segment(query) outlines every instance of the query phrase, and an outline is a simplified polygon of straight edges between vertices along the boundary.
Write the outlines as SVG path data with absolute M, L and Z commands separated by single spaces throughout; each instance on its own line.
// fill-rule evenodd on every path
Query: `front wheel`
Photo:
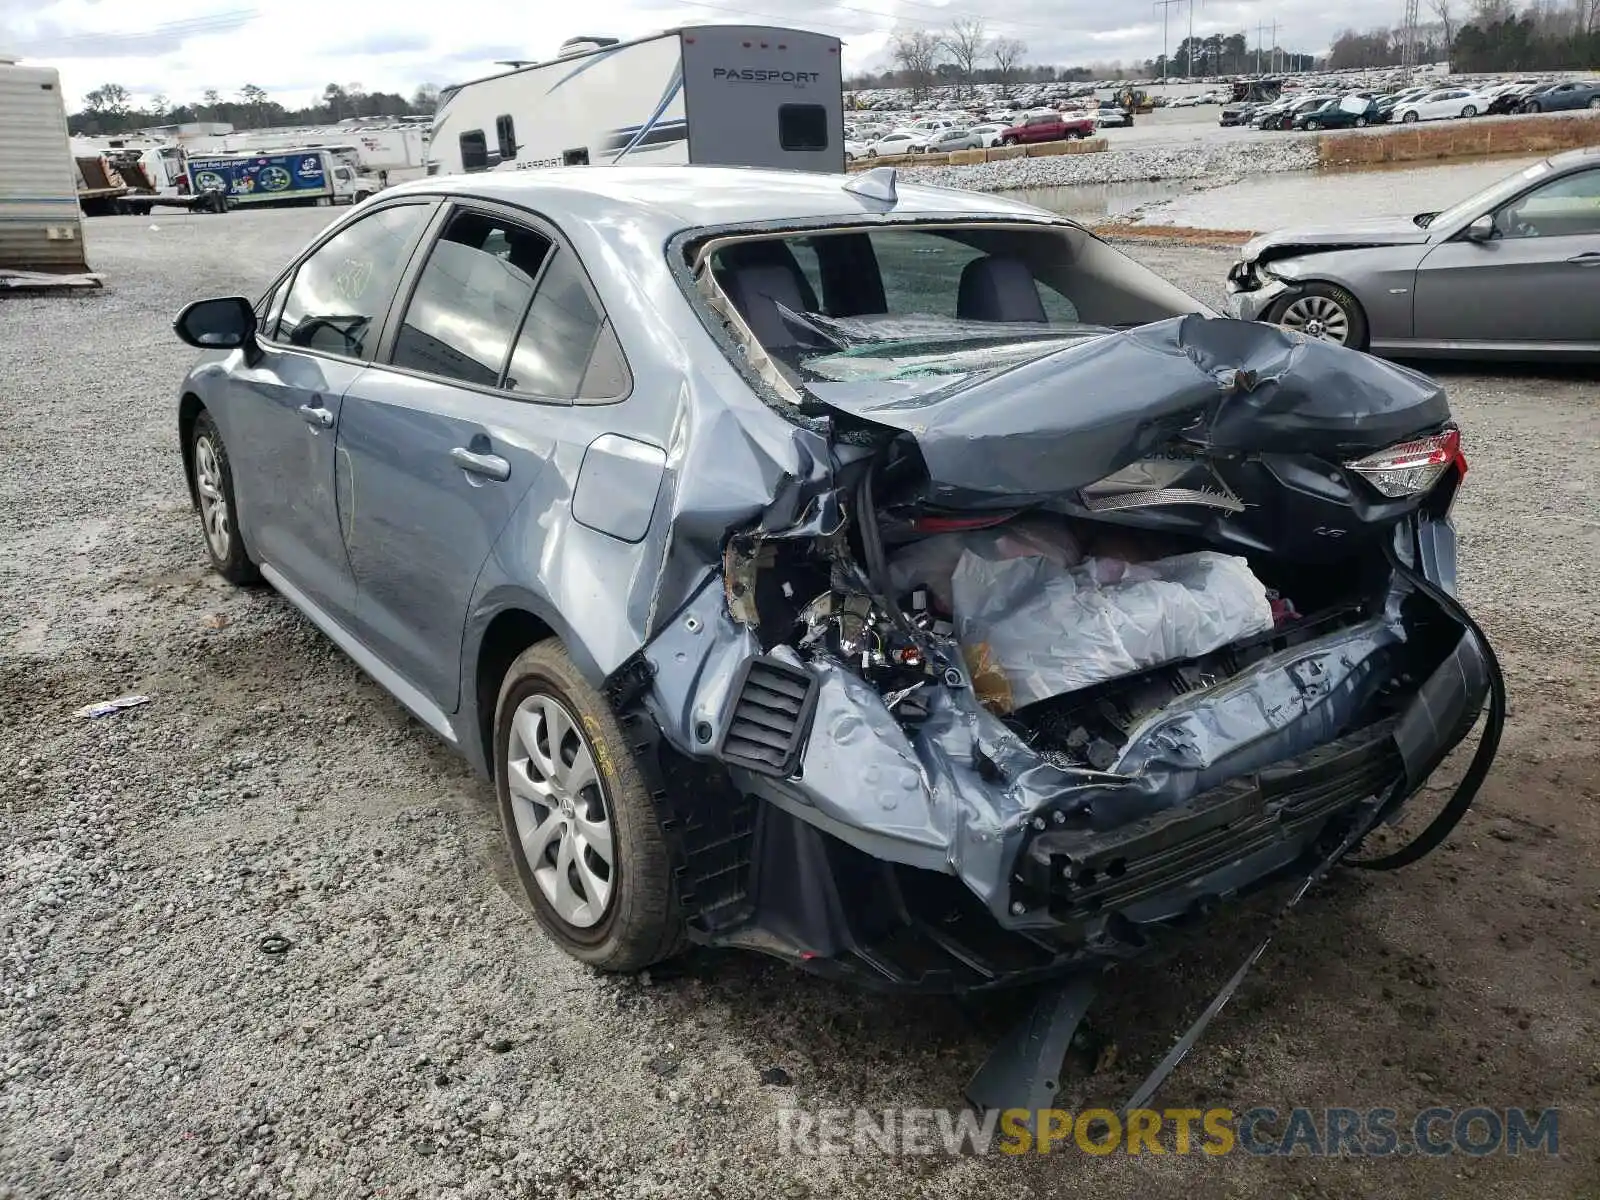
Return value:
M 1366 321 L 1359 302 L 1345 288 L 1323 283 L 1312 283 L 1305 286 L 1300 294 L 1281 303 L 1271 320 L 1282 327 L 1309 337 L 1356 349 L 1365 349 L 1368 333 Z
M 1357 128 L 1363 128 L 1367 127 L 1369 123 L 1368 118 L 1363 116 L 1356 119 L 1354 123 Z
M 1587 108 L 1591 110 L 1600 110 L 1600 95 L 1592 98 L 1587 104 Z
M 1542 111 L 1539 103 L 1535 102 L 1529 102 L 1524 106 L 1523 111 L 1526 114 L 1537 114 Z
M 1469 119 L 1476 116 L 1478 112 L 1477 108 L 1472 105 L 1465 105 L 1461 112 L 1462 119 Z
M 259 572 L 249 556 L 237 518 L 237 506 L 230 459 L 217 426 L 209 412 L 201 410 L 190 432 L 190 459 L 194 492 L 208 556 L 215 571 L 227 581 L 236 585 L 250 584 L 260 580 Z
M 1013 137 L 1008 137 L 1003 139 L 1002 145 L 1008 147 L 1013 147 L 1019 144 L 1017 139 Z
M 878 152 L 874 149 L 869 148 L 866 153 L 866 156 L 870 159 L 878 157 Z
M 1314 120 L 1306 121 L 1303 127 L 1308 131 L 1316 131 L 1320 129 L 1320 123 Z
M 1402 117 L 1402 122 L 1406 124 L 1416 123 L 1419 119 L 1419 114 L 1414 111 L 1406 111 Z
M 495 782 L 510 856 L 542 929 L 565 953 L 597 968 L 618 972 L 639 971 L 680 951 L 685 937 L 668 852 L 650 792 L 610 707 L 580 673 L 558 640 L 535 644 L 513 662 L 501 686 L 495 716 Z

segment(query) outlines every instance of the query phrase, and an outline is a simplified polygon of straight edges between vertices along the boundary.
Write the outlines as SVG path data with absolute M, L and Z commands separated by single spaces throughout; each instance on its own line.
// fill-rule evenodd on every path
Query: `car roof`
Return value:
M 477 173 L 417 180 L 388 189 L 384 195 L 432 194 L 478 198 L 530 209 L 558 221 L 564 215 L 592 223 L 616 222 L 641 227 L 663 238 L 688 228 L 824 218 L 856 218 L 881 214 L 883 205 L 845 190 L 852 176 L 740 167 L 680 166 L 667 167 L 579 166 Z M 995 196 L 897 181 L 894 213 L 1035 220 L 1061 218 L 1040 208 Z

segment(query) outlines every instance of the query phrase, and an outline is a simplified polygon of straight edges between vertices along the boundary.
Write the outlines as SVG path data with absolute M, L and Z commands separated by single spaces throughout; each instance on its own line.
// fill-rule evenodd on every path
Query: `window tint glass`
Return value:
M 804 104 L 785 104 L 779 106 L 779 131 L 781 148 L 786 151 L 818 151 L 828 149 L 828 132 L 827 111 L 822 105 Z
M 494 386 L 499 382 L 501 369 L 533 293 L 534 280 L 551 244 L 544 236 L 500 220 L 471 212 L 456 215 L 432 250 L 419 277 L 394 344 L 394 365 L 483 386 Z
M 596 340 L 602 319 L 589 297 L 575 256 L 569 251 L 559 251 L 541 282 L 512 355 L 505 383 L 508 390 L 567 401 L 575 397 Z
M 295 346 L 359 358 L 369 358 L 405 262 L 408 245 L 432 212 L 429 205 L 406 205 L 384 209 L 359 219 L 329 240 L 300 265 L 290 286 L 276 330 L 276 339 Z
M 1503 210 L 1496 223 L 1501 235 L 1507 238 L 1580 236 L 1600 234 L 1600 170 L 1586 170 L 1554 181 L 1532 191 Z
M 631 379 L 618 339 L 608 319 L 602 327 L 578 394 L 579 402 L 603 402 L 618 399 L 626 395 L 631 385 Z
M 487 143 L 483 131 L 475 130 L 460 134 L 459 145 L 463 170 L 469 172 L 485 170 L 488 165 Z

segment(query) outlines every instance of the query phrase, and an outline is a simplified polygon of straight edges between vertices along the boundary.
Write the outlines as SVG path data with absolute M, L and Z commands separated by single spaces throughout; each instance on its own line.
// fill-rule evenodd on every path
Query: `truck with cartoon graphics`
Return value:
M 632 164 L 735 165 L 842 173 L 845 167 L 840 39 L 780 27 L 717 25 L 684 27 L 628 42 L 602 38 L 571 38 L 554 61 L 521 65 L 498 74 L 445 89 L 439 99 L 425 164 L 428 175 L 577 165 Z
M 358 174 L 355 168 L 327 149 L 311 149 L 263 154 L 191 156 L 188 161 L 189 184 L 195 193 L 222 192 L 227 198 L 229 207 L 356 203 L 379 190 L 377 182 Z

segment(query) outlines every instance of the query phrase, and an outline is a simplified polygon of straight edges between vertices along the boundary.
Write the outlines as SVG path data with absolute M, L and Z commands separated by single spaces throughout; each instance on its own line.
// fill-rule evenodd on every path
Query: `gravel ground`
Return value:
M 1263 136 L 1255 141 L 1200 142 L 1111 150 L 1102 153 L 1009 159 L 963 166 L 897 168 L 905 176 L 918 182 L 982 191 L 1073 185 L 1121 183 L 1160 180 L 1232 179 L 1251 174 L 1306 170 L 1318 165 L 1318 153 L 1315 138 L 1298 139 Z
M 168 332 L 179 304 L 204 294 L 254 293 L 325 217 L 309 211 L 92 222 L 91 257 L 110 285 L 98 296 L 0 299 L 0 454 L 0 893 L 0 1198 L 229 1196 L 1032 1197 L 1078 1194 L 1202 1199 L 1258 1195 L 1594 1196 L 1600 993 L 1593 924 L 1600 919 L 1600 662 L 1591 583 L 1600 567 L 1600 461 L 1593 376 L 1450 372 L 1473 467 L 1462 502 L 1464 595 L 1487 624 L 1512 681 L 1513 723 L 1491 784 L 1445 852 L 1398 876 L 1341 875 L 1308 901 L 1161 1097 L 1167 1105 L 1562 1105 L 1561 1157 L 1350 1161 L 1055 1156 L 802 1158 L 775 1154 L 775 1112 L 784 1106 L 947 1106 L 1019 1007 L 1015 998 L 968 1005 L 863 995 L 746 955 L 698 955 L 643 979 L 600 978 L 551 949 L 537 934 L 503 859 L 491 793 L 272 592 L 229 590 L 207 573 L 173 438 L 173 389 L 191 356 Z M 1262 929 L 1264 902 L 1228 912 L 1173 959 L 1121 972 L 1096 1019 L 1110 1053 L 1069 1097 L 1121 1100 L 1227 975 Z M 1135 252 L 1214 302 L 1226 252 L 1149 246 Z M 98 721 L 74 718 L 79 705 L 137 691 L 152 703 Z

